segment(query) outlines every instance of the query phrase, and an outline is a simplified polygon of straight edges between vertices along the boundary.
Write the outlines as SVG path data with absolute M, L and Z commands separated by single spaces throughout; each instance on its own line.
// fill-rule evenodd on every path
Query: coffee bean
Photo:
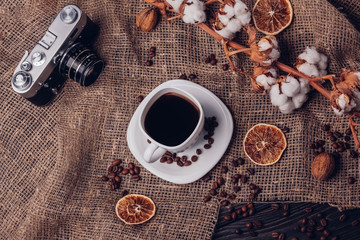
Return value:
M 255 170 L 252 168 L 247 168 L 247 173 L 248 171 L 249 175 L 254 175 L 255 174 Z
M 130 169 L 129 171 L 130 175 L 135 175 L 135 173 L 134 169 Z
M 305 217 L 301 219 L 300 222 L 302 225 L 306 225 L 307 221 L 307 217 L 306 219 Z
M 240 191 L 240 187 L 238 186 L 233 186 L 233 191 L 236 193 Z
M 290 128 L 286 126 L 285 126 L 281 129 L 283 132 L 284 133 L 288 133 L 290 130 Z
M 122 169 L 124 170 L 120 173 L 123 175 L 127 175 L 129 173 L 129 169 Z
M 285 234 L 283 233 L 282 232 L 279 236 L 279 240 L 284 240 L 285 238 Z
M 205 144 L 204 147 L 206 149 L 210 149 L 211 147 L 211 145 L 209 144 Z
M 184 163 L 180 160 L 179 160 L 176 162 L 178 166 L 183 167 L 184 165 Z
M 307 207 L 306 209 L 305 207 L 305 212 L 307 213 L 311 213 L 312 212 L 312 208 L 311 207 Z
M 320 240 L 326 240 L 326 236 L 322 236 L 321 235 Z
M 289 209 L 289 204 L 284 204 L 283 206 L 283 210 L 286 211 L 290 210 Z
M 252 229 L 253 228 L 253 224 L 251 222 L 247 222 L 246 221 L 245 226 L 247 229 Z
M 167 160 L 167 158 L 165 157 L 161 157 L 160 160 L 161 163 L 165 163 Z
M 318 153 L 322 153 L 326 151 L 325 150 L 323 147 L 319 147 L 317 150 Z
M 107 174 L 109 175 L 108 176 L 110 179 L 115 178 L 116 174 L 117 173 L 112 172 Z
M 325 131 L 329 131 L 330 129 L 330 125 L 328 124 L 326 124 L 322 126 L 322 130 Z
M 337 142 L 333 142 L 332 145 L 333 148 L 335 149 L 339 148 L 339 144 Z
M 232 177 L 231 180 L 231 181 L 233 184 L 237 184 L 238 182 L 238 178 L 236 178 Z
M 317 226 L 316 229 L 316 231 L 321 232 L 323 232 L 324 228 L 324 226 Z
M 250 216 L 254 215 L 255 213 L 255 212 L 254 208 L 251 208 L 251 210 L 250 208 L 248 212 Z
M 255 227 L 260 228 L 262 227 L 262 222 L 259 220 L 255 220 L 253 223 Z
M 207 58 L 206 57 L 204 61 L 206 64 L 210 63 L 211 60 L 209 56 Z
M 122 163 L 122 160 L 120 159 L 116 159 L 112 161 L 112 166 L 114 166 L 118 165 Z
M 243 205 L 241 208 L 242 212 L 247 212 L 248 209 L 246 205 Z
M 115 178 L 114 178 L 116 182 L 121 182 L 121 178 L 119 176 L 115 176 Z
M 242 213 L 242 212 L 241 208 L 235 210 L 238 216 L 239 215 Z
M 254 190 L 258 187 L 254 184 L 252 183 L 250 185 L 249 183 L 249 188 L 250 190 Z
M 325 219 L 321 219 L 320 222 L 321 226 L 325 226 L 324 227 L 327 225 L 327 221 Z
M 272 203 L 271 206 L 272 209 L 274 210 L 278 210 L 280 207 L 280 205 L 276 203 Z
M 333 238 L 332 236 L 330 240 L 337 240 L 339 238 L 337 236 L 333 236 Z
M 209 138 L 208 140 L 208 144 L 213 144 L 214 143 L 214 139 L 213 138 Z
M 240 228 L 236 228 L 238 229 L 235 229 L 235 233 L 239 235 L 243 233 L 243 232 Z
M 296 237 L 292 237 L 291 240 L 298 240 L 298 238 Z
M 231 163 L 232 167 L 238 167 L 239 165 L 238 161 L 234 160 L 233 159 Z
M 190 74 L 189 77 L 190 80 L 192 80 L 196 78 L 197 76 L 194 74 Z
M 148 138 L 147 141 L 150 145 L 151 143 L 151 142 Z
M 283 214 L 284 217 L 290 216 L 288 215 L 290 214 L 289 211 L 284 211 Z
M 316 149 L 317 147 L 318 146 L 314 143 L 313 142 L 310 146 L 311 149 Z
M 113 172 L 113 166 L 109 166 L 107 170 L 108 170 L 108 174 L 109 173 Z
M 217 64 L 217 60 L 216 59 L 212 59 L 210 62 L 211 66 L 212 64 L 213 66 Z
M 146 55 L 150 58 L 151 58 L 155 57 L 156 53 L 154 52 L 150 52 Z
M 180 157 L 173 157 L 173 161 L 176 162 L 178 162 L 180 159 Z
M 246 212 L 245 211 L 242 215 L 244 219 L 245 218 L 249 216 L 250 215 Z
M 225 182 L 224 178 L 220 177 L 217 179 L 217 182 L 220 186 L 224 184 Z
M 139 175 L 133 175 L 132 174 L 131 179 L 135 181 L 139 181 L 141 179 Z
M 348 183 L 350 184 L 354 184 L 355 182 L 355 178 L 353 177 L 348 177 Z
M 207 140 L 211 137 L 207 134 L 206 135 L 205 134 L 203 138 L 206 140 Z
M 315 226 L 316 224 L 316 222 L 312 219 L 310 218 L 308 221 L 310 226 Z
M 272 237 L 273 238 L 278 238 L 280 234 L 277 232 L 273 232 L 271 233 Z
M 353 221 L 352 221 L 351 225 L 354 227 L 358 225 L 359 225 L 359 220 L 355 220 Z
M 153 61 L 151 60 L 147 60 L 145 64 L 147 66 L 152 66 L 153 65 Z
M 229 65 L 227 64 L 223 64 L 222 69 L 223 71 L 227 71 L 229 69 Z
M 224 218 L 225 221 L 229 221 L 232 220 L 232 216 L 230 215 L 225 215 Z
M 326 135 L 328 136 L 332 136 L 334 134 L 330 131 L 326 131 Z
M 181 79 L 186 80 L 188 79 L 186 74 L 185 73 L 181 75 L 177 78 Z
M 231 177 L 238 179 L 242 176 L 239 174 L 235 174 Z
M 137 166 L 134 167 L 134 172 L 137 174 L 141 173 L 140 172 L 140 168 Z
M 202 151 L 201 149 L 197 149 L 196 152 L 197 155 L 199 155 L 203 152 Z
M 210 195 L 213 196 L 217 195 L 217 191 L 215 189 L 211 189 L 209 192 Z
M 205 182 L 207 182 L 211 180 L 211 176 L 209 173 L 207 174 L 206 175 L 202 177 L 202 180 Z
M 118 166 L 114 166 L 113 165 L 112 170 L 114 173 L 118 172 L 119 167 Z
M 338 132 L 340 131 L 335 131 L 334 134 L 334 136 L 338 138 L 342 138 L 343 137 L 342 133 Z
M 173 163 L 173 159 L 172 158 L 168 158 L 166 161 L 167 164 L 172 164 Z
M 220 205 L 224 207 L 229 205 L 231 203 L 227 200 L 222 200 L 220 203 Z
M 350 156 L 353 158 L 358 158 L 359 155 L 358 152 L 357 152 L 353 150 L 350 151 Z
M 110 190 L 114 191 L 116 189 L 116 185 L 114 184 L 110 184 Z
M 347 143 L 348 142 L 351 140 L 350 136 L 345 136 L 344 139 Z
M 234 220 L 238 217 L 237 216 L 236 212 L 232 212 L 232 214 L 231 215 L 233 220 Z
M 129 163 L 128 166 L 129 169 L 134 169 L 135 166 L 134 163 Z
M 110 179 L 108 177 L 104 175 L 104 176 L 101 177 L 101 180 L 106 182 L 107 181 Z
M 246 175 L 242 175 L 241 177 L 241 181 L 244 185 L 246 183 L 248 179 Z
M 235 200 L 236 199 L 236 195 L 235 194 L 231 194 L 227 197 L 231 200 Z
M 226 166 L 222 166 L 221 169 L 221 173 L 225 173 L 224 174 L 228 172 L 228 167 Z
M 305 231 L 306 233 L 306 227 L 304 226 L 303 225 L 300 229 L 300 231 L 304 233 Z
M 249 234 L 251 237 L 255 237 L 259 234 L 258 233 L 254 231 L 250 231 Z
M 212 187 L 212 189 L 216 189 L 220 187 L 219 183 L 217 182 L 213 182 Z
M 329 230 L 325 229 L 323 232 L 324 236 L 328 237 L 329 235 L 330 237 L 330 233 Z
M 348 128 L 345 132 L 346 135 L 351 135 L 352 133 L 351 128 Z
M 319 140 L 317 141 L 319 146 L 324 146 L 325 145 L 325 141 L 323 140 Z
M 154 46 L 152 47 L 150 47 L 149 51 L 152 52 L 156 52 L 156 47 Z
M 194 162 L 196 162 L 198 160 L 198 156 L 194 155 L 191 157 L 191 161 Z
M 191 161 L 187 160 L 184 162 L 184 166 L 189 166 L 193 163 Z
M 205 203 L 210 201 L 211 200 L 211 196 L 208 195 L 204 197 L 203 200 Z
M 215 55 L 213 54 L 211 54 L 208 56 L 210 60 L 215 59 Z
M 337 140 L 337 138 L 333 135 L 329 137 L 331 138 L 330 139 L 332 142 L 336 142 Z
M 219 195 L 219 197 L 224 198 L 228 195 L 227 194 L 225 191 L 221 191 Z
M 351 148 L 350 144 L 346 142 L 345 144 L 344 144 L 346 149 L 350 149 Z
M 340 223 L 341 222 L 344 222 L 345 221 L 347 217 L 346 214 L 342 214 L 339 218 Z

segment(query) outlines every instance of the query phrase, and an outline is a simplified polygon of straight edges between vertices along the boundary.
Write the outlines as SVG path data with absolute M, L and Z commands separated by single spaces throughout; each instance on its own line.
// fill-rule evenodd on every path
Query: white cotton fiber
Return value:
M 240 20 L 239 20 L 235 18 L 231 19 L 226 27 L 228 30 L 234 33 L 235 33 L 241 30 L 241 25 L 242 27 Z
M 285 104 L 287 102 L 288 98 L 285 94 L 280 93 L 280 88 L 279 84 L 276 84 L 272 86 L 270 90 L 270 98 L 272 105 L 276 106 L 280 106 Z
M 307 75 L 307 76 L 314 77 L 319 77 L 320 75 L 320 74 L 317 67 L 313 64 L 311 64 L 307 62 L 306 62 L 302 64 L 298 66 L 297 65 L 297 69 L 301 72 Z
M 354 108 L 356 108 L 356 102 L 354 100 L 350 100 L 349 105 L 347 102 L 348 99 L 347 98 L 344 94 L 341 94 L 338 99 L 337 103 L 341 110 L 339 110 L 333 107 L 333 109 L 336 115 L 343 115 L 341 114 L 349 112 Z
M 278 59 L 280 56 L 280 51 L 274 47 L 270 53 L 269 56 L 273 61 L 279 60 Z
M 229 5 L 226 4 L 223 9 L 223 13 L 224 12 L 227 14 L 222 16 L 225 16 L 228 18 L 230 18 L 234 17 L 235 13 L 234 8 Z M 220 16 L 222 14 L 219 14 L 219 18 Z
M 320 70 L 319 72 L 319 76 L 323 76 L 327 75 L 327 71 L 325 70 Z
M 332 107 L 333 110 L 335 114 L 339 116 L 343 115 L 344 111 L 345 110 L 339 110 L 336 108 Z
M 290 98 L 286 103 L 280 106 L 279 105 L 279 110 L 284 114 L 288 114 L 292 113 L 295 109 L 295 106 L 292 100 Z
M 325 55 L 320 53 L 320 61 L 318 62 L 318 66 L 320 70 L 326 70 L 328 65 L 328 57 Z
M 354 75 L 356 75 L 360 81 L 360 72 L 355 72 Z
M 277 78 L 278 77 L 278 73 L 276 68 L 272 67 L 268 69 L 267 68 L 266 73 L 270 73 L 273 78 Z
M 275 84 L 276 80 L 275 78 L 269 76 L 269 77 L 264 74 L 262 74 L 256 77 L 256 82 L 260 83 L 263 86 L 265 90 L 270 90 L 270 87 Z
M 301 54 L 300 53 L 299 58 L 303 59 L 304 60 L 309 63 L 313 64 L 317 64 L 320 60 L 320 55 L 317 51 L 315 47 L 306 47 L 305 51 Z
M 273 44 L 274 48 L 278 48 L 277 49 L 279 48 L 278 41 L 277 42 L 276 38 L 270 38 Z
M 225 26 L 229 23 L 230 19 L 227 15 L 218 14 L 218 17 L 221 23 L 223 23 Z
M 268 42 L 270 41 L 264 40 L 261 41 L 259 41 L 258 46 L 260 51 L 264 51 L 267 50 L 273 46 Z
M 308 98 L 307 94 L 305 92 L 305 94 L 301 92 L 300 93 L 293 97 L 292 100 L 296 109 L 300 108 L 306 101 Z
M 183 0 L 166 0 L 171 6 L 174 10 L 174 11 L 178 12 L 181 4 L 182 4 Z
M 310 90 L 310 86 L 308 80 L 304 78 L 299 78 L 300 88 L 300 92 L 303 94 L 307 94 Z
M 193 3 L 185 6 L 184 11 L 183 21 L 186 23 L 197 24 L 197 23 L 201 23 L 206 21 L 205 6 L 206 5 L 202 2 L 198 0 L 192 0 L 190 1 L 188 0 L 188 3 Z
M 287 76 L 285 80 L 285 82 L 282 82 L 281 87 L 282 93 L 289 97 L 292 97 L 296 95 L 300 92 L 300 85 L 299 81 L 295 78 L 291 76 Z
M 216 30 L 214 31 L 223 37 L 229 39 L 233 39 L 235 37 L 235 33 L 234 33 L 230 31 L 226 28 L 224 28 L 218 31 Z

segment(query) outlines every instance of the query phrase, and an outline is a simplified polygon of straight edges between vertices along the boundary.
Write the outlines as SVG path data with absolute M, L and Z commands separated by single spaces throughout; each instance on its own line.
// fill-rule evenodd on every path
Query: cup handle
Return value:
M 152 163 L 159 159 L 166 151 L 166 150 L 152 143 L 146 149 L 143 156 L 145 161 L 149 163 Z

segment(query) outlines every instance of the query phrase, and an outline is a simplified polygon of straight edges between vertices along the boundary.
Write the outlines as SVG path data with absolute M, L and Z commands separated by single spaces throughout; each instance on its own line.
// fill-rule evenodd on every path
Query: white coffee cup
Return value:
M 181 89 L 174 87 L 167 87 L 169 88 L 164 88 L 156 92 L 144 99 L 145 103 L 143 110 L 140 115 L 139 122 L 139 126 L 141 130 L 144 135 L 150 142 L 147 148 L 144 153 L 143 157 L 146 162 L 151 163 L 156 161 L 160 159 L 163 154 L 167 151 L 174 153 L 178 153 L 183 151 L 192 146 L 197 140 L 204 126 L 205 119 L 203 110 L 200 103 L 194 96 L 187 92 Z M 150 136 L 145 127 L 145 120 L 148 113 L 150 109 L 157 100 L 165 94 L 172 94 L 177 95 L 190 103 L 198 110 L 199 116 L 196 126 L 190 135 L 181 143 L 175 146 L 168 146 L 155 140 L 152 136 Z M 171 116 L 169 116 L 169 121 L 171 121 Z

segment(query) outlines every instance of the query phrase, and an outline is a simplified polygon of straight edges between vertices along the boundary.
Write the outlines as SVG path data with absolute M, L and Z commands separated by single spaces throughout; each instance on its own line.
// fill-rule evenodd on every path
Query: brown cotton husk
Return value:
M 337 90 L 334 90 L 330 92 L 330 103 L 332 107 L 338 109 L 340 111 L 342 110 L 338 104 L 338 100 L 340 95 L 342 94 L 341 92 Z
M 269 72 L 267 71 L 274 66 L 271 65 L 269 66 L 256 66 L 254 67 L 253 76 L 255 78 L 260 75 L 263 74 L 267 76 L 267 77 L 272 76 L 270 77 L 275 77 Z
M 345 94 L 349 96 L 352 96 L 353 93 L 351 92 L 355 91 L 359 91 L 360 87 L 360 79 L 354 74 L 358 71 L 352 71 L 348 69 L 344 68 L 343 68 L 340 76 L 337 80 L 336 78 L 335 85 L 336 89 Z
M 268 42 L 271 46 L 270 48 L 260 52 L 258 44 L 256 40 L 256 29 L 253 27 L 249 25 L 247 28 L 247 32 L 249 37 L 248 42 L 249 45 L 251 49 L 250 61 L 258 63 L 263 66 L 269 66 L 273 63 L 264 63 L 264 61 L 270 60 L 269 56 L 274 46 L 273 42 L 271 40 L 272 38 L 277 39 L 273 36 L 266 36 L 260 39 L 259 43 L 263 42 L 264 41 Z
M 298 57 L 297 56 L 296 61 L 294 65 L 295 68 L 297 69 L 303 64 L 307 62 L 303 59 Z

